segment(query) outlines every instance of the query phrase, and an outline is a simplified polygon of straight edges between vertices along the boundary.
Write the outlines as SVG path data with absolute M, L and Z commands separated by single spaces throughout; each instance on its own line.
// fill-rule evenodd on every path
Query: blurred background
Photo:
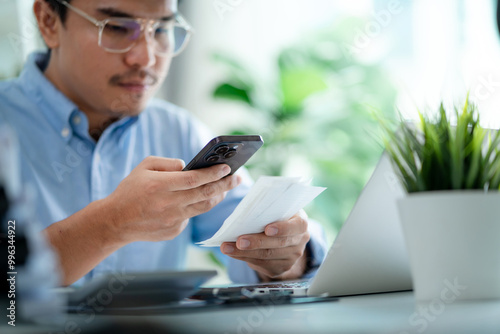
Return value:
M 396 119 L 398 110 L 407 118 L 415 117 L 417 108 L 434 110 L 440 102 L 450 103 L 462 101 L 468 91 L 478 106 L 485 126 L 498 128 L 500 124 L 500 53 L 496 23 L 496 0 L 389 0 L 361 0 L 351 1 L 329 0 L 182 0 L 178 8 L 196 30 L 186 50 L 174 60 L 166 83 L 158 95 L 189 110 L 200 118 L 217 134 L 248 133 L 262 135 L 266 144 L 247 165 L 254 178 L 263 175 L 291 175 L 311 178 L 314 184 L 329 188 L 307 208 L 309 215 L 324 225 L 330 244 L 350 211 L 363 186 L 368 179 L 382 151 L 377 139 L 377 126 L 373 111 Z M 32 0 L 0 0 L 0 78 L 16 76 L 30 51 L 43 47 L 31 12 Z

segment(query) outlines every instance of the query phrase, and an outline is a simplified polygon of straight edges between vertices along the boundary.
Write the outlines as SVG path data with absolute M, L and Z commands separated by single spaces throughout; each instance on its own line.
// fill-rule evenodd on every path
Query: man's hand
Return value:
M 279 221 L 267 225 L 263 233 L 239 236 L 236 242 L 226 242 L 221 245 L 221 251 L 225 254 L 239 260 L 245 261 L 253 269 L 258 273 L 262 281 L 295 279 L 301 277 L 306 269 L 307 255 L 305 251 L 305 247 L 310 238 L 307 228 L 308 226 L 307 220 L 298 213 L 287 221 Z
M 240 182 L 240 178 L 235 175 L 223 178 L 231 172 L 228 165 L 218 165 L 200 170 L 182 171 L 184 166 L 182 160 L 156 157 L 149 157 L 144 160 L 121 182 L 117 188 L 108 198 L 115 214 L 112 222 L 117 233 L 125 244 L 135 241 L 157 241 L 173 239 L 183 231 L 189 218 L 208 211 L 224 199 L 226 192 L 237 186 Z
M 118 186 L 113 193 L 104 199 L 92 202 L 88 206 L 65 219 L 51 225 L 44 230 L 50 242 L 59 255 L 63 278 L 62 284 L 67 285 L 79 279 L 112 253 L 127 244 L 136 241 L 156 241 L 173 239 L 183 231 L 189 218 L 210 210 L 224 198 L 225 193 L 238 185 L 241 178 L 234 176 L 223 177 L 230 173 L 230 168 L 226 165 L 213 166 L 202 170 L 182 171 L 183 164 L 181 160 L 156 157 L 148 157 L 141 162 Z

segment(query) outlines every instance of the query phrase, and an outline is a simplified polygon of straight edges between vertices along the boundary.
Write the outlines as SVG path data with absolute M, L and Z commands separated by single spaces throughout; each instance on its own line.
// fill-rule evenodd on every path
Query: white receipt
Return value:
M 310 186 L 308 182 L 301 181 L 301 178 L 295 177 L 283 177 L 261 176 L 229 217 L 224 222 L 220 229 L 210 238 L 199 243 L 201 246 L 210 247 L 218 247 L 224 242 L 235 242 L 240 235 L 259 233 L 264 231 L 266 225 L 273 222 L 281 220 L 286 220 L 290 218 L 327 188 Z

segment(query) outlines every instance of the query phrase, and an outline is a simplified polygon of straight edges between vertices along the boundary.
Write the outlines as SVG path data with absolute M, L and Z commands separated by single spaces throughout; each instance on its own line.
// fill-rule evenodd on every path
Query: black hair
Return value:
M 60 3 L 59 1 L 55 0 L 45 0 L 53 10 L 57 12 L 60 17 L 62 23 L 64 23 L 66 19 L 67 13 L 67 7 Z M 72 1 L 70 0 L 66 0 L 66 2 L 70 3 Z

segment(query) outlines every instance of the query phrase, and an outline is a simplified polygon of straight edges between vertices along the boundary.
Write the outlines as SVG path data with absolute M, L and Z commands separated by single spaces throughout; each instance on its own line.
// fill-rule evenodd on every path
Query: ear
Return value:
M 35 0 L 33 7 L 33 9 L 38 25 L 41 35 L 49 49 L 53 49 L 59 47 L 59 29 L 62 29 L 62 24 L 60 20 L 59 16 L 49 5 L 45 0 Z

